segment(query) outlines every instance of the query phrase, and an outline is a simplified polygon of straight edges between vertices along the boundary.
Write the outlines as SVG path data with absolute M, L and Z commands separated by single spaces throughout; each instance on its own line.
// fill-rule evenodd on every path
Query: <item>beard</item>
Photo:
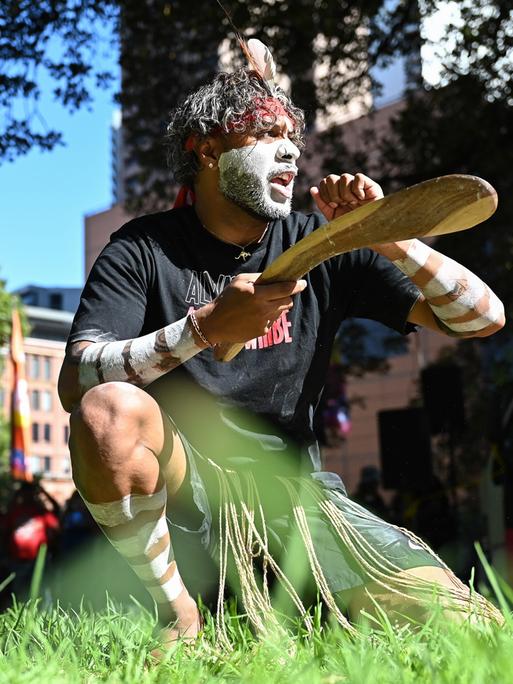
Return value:
M 224 196 L 249 213 L 266 221 L 287 218 L 291 211 L 292 205 L 292 197 L 282 197 L 274 200 L 270 182 L 272 178 L 285 170 L 290 170 L 291 164 L 280 164 L 274 161 L 275 154 L 274 145 L 258 143 L 253 145 L 241 148 L 235 148 L 222 154 L 219 159 L 219 189 Z

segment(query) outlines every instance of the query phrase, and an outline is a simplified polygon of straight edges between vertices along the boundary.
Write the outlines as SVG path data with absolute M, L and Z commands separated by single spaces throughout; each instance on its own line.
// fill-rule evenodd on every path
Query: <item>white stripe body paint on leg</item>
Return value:
M 154 510 L 158 511 L 166 505 L 167 501 L 167 489 L 165 486 L 160 490 L 151 495 L 147 495 L 133 494 L 125 496 L 118 501 L 96 504 L 87 501 L 82 497 L 88 509 L 95 520 L 98 524 L 104 527 L 114 527 L 133 520 L 140 512 Z
M 477 332 L 500 322 L 505 314 L 503 304 L 483 281 L 467 269 L 450 258 L 432 250 L 429 246 L 418 240 L 412 240 L 404 258 L 395 260 L 393 263 L 418 286 L 436 317 L 455 334 L 463 334 Z M 432 254 L 443 261 L 435 273 L 430 273 L 428 260 Z M 445 298 L 446 301 L 438 302 L 439 298 Z
M 167 491 L 165 486 L 159 491 L 150 495 L 128 495 L 118 501 L 101 504 L 94 504 L 84 499 L 84 503 L 97 523 L 101 526 L 104 533 L 114 547 L 127 561 L 158 605 L 172 605 L 185 589 L 173 556 L 171 541 L 164 511 L 167 499 Z M 146 515 L 144 521 L 138 527 L 134 522 L 139 514 L 155 512 L 155 519 L 148 521 Z M 131 534 L 117 538 L 118 533 L 130 522 Z M 116 530 L 116 538 L 111 530 Z
M 203 348 L 196 344 L 188 317 L 185 317 L 155 332 L 133 339 L 118 341 L 93 343 L 83 350 L 79 363 L 79 380 L 81 388 L 85 391 L 101 383 L 112 381 L 125 381 L 143 387 L 147 385 L 200 352 Z

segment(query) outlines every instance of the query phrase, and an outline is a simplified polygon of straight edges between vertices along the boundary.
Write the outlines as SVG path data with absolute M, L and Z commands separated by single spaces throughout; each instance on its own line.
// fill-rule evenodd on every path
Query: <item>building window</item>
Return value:
M 37 355 L 30 355 L 29 371 L 30 377 L 35 378 L 39 378 L 40 372 L 40 357 Z
M 44 424 L 43 429 L 43 438 L 45 442 L 50 442 L 51 440 L 51 425 L 49 424 Z
M 5 404 L 5 393 L 4 388 L 0 387 L 0 408 L 3 408 Z
M 62 462 L 62 472 L 65 476 L 66 475 L 70 474 L 71 470 L 71 465 L 69 459 L 63 459 Z
M 36 306 L 37 304 L 37 296 L 35 292 L 29 292 L 31 291 L 27 292 L 21 293 L 21 299 L 25 305 L 30 306 Z
M 34 442 L 38 442 L 39 440 L 39 424 L 37 423 L 32 423 L 32 441 Z
M 51 357 L 45 356 L 47 357 L 44 357 L 43 367 L 44 379 L 46 380 L 50 380 L 51 378 L 51 361 L 52 361 Z
M 33 390 L 31 393 L 31 408 L 34 410 L 40 410 L 41 401 L 40 392 L 39 390 Z
M 43 464 L 42 463 L 43 468 L 42 469 L 44 473 L 49 473 L 51 470 L 51 457 L 49 456 L 45 456 L 42 458 Z
M 36 475 L 43 473 L 44 462 L 42 457 L 37 456 L 33 456 L 29 458 L 31 472 Z
M 52 410 L 52 395 L 50 391 L 46 390 L 45 390 L 41 392 L 41 406 L 42 410 L 48 412 Z
M 49 301 L 50 307 L 51 309 L 62 310 L 63 298 L 61 293 L 51 293 L 49 297 Z
M 64 439 L 64 443 L 67 444 L 69 439 L 69 427 L 68 425 L 64 425 L 63 428 Z

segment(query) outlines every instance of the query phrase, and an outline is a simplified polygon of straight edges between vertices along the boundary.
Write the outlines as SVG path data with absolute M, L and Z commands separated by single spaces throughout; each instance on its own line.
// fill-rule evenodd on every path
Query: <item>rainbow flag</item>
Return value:
M 27 383 L 25 371 L 25 357 L 20 319 L 18 309 L 12 309 L 12 325 L 10 351 L 13 373 L 11 407 L 11 440 L 10 463 L 11 474 L 13 478 L 21 480 L 32 480 L 28 462 L 28 457 L 30 446 L 30 408 Z

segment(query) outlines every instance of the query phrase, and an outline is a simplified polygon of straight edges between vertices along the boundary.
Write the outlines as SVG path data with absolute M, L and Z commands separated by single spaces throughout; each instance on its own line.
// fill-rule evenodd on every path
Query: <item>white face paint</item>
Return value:
M 259 141 L 247 146 L 232 149 L 219 156 L 219 188 L 224 195 L 239 206 L 266 220 L 286 218 L 290 212 L 294 181 L 297 171 L 296 161 L 300 154 L 299 149 L 288 138 L 282 138 L 271 143 Z

